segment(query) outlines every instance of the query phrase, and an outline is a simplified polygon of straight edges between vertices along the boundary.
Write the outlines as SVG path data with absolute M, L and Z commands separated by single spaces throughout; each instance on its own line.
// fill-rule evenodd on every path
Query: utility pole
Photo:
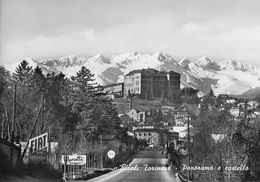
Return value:
M 5 120 L 4 113 L 2 116 L 2 129 L 1 138 L 4 139 L 4 132 Z
M 5 112 L 4 114 L 5 116 L 6 121 L 7 133 L 7 140 L 10 140 L 11 139 L 11 135 L 10 132 L 11 134 L 10 129 L 10 125 L 8 117 L 8 115 L 6 107 L 4 108 Z
M 16 106 L 16 84 L 14 84 L 13 100 L 13 117 L 11 129 L 12 130 L 11 133 L 12 131 L 11 136 L 11 162 L 13 162 L 13 153 L 14 137 L 15 122 Z
M 188 165 L 190 168 L 190 133 L 189 126 L 190 122 L 190 118 L 188 115 Z M 188 170 L 188 182 L 190 179 L 190 170 Z
M 23 159 L 23 157 L 24 157 L 29 144 L 29 141 L 32 136 L 38 120 L 40 116 L 41 111 L 43 107 L 43 94 L 42 96 L 42 100 L 41 98 L 42 102 L 41 100 L 41 105 L 38 112 L 33 125 L 30 133 L 28 139 L 26 146 L 22 154 L 21 159 Z
M 103 168 L 103 148 L 102 139 L 102 135 L 100 135 L 101 149 L 101 168 Z
M 38 134 L 42 134 L 44 131 L 44 124 L 45 126 L 44 120 L 44 116 L 45 112 L 44 114 L 45 109 L 44 104 L 45 106 L 45 99 L 43 94 L 42 93 L 43 101 L 43 106 L 41 114 L 41 120 L 40 129 L 40 133 Z
M 244 119 L 246 123 L 247 118 L 247 114 L 248 110 L 247 112 L 248 99 L 245 100 L 244 114 Z
M 51 154 L 51 135 L 53 131 L 51 130 L 53 129 L 48 128 L 48 150 L 47 151 L 49 163 L 51 160 L 50 161 Z

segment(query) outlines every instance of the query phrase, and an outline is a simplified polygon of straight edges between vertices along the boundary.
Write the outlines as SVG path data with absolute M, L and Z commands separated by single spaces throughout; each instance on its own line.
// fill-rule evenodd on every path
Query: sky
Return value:
M 55 58 L 68 55 L 75 55 L 81 57 L 90 57 L 100 53 L 107 54 L 119 54 L 134 51 L 151 54 L 155 52 L 162 52 L 170 55 L 177 60 L 186 57 L 195 60 L 203 56 L 207 56 L 214 60 L 222 60 L 231 59 L 249 62 L 254 64 L 260 66 L 260 0 L 214 0 L 0 0 L 0 64 L 5 65 L 20 61 L 24 58 L 29 57 L 36 59 L 40 59 Z

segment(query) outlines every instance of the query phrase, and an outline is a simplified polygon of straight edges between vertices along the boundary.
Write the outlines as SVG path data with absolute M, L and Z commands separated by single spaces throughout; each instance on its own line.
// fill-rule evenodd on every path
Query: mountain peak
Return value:
M 244 62 L 236 61 L 232 59 L 228 59 L 228 60 L 223 61 L 219 63 L 220 69 L 223 70 L 233 70 L 247 72 L 255 73 L 257 72 L 257 68 L 249 63 Z
M 211 63 L 214 62 L 210 60 L 207 56 L 204 56 L 200 58 L 195 62 L 199 65 L 202 66 L 206 66 Z
M 158 60 L 161 61 L 165 61 L 167 58 L 165 54 L 164 56 L 164 54 L 160 52 L 157 52 L 152 55 Z
M 69 56 L 64 56 L 57 59 L 50 59 L 44 60 L 39 62 L 40 64 L 52 67 L 64 67 L 66 68 L 72 66 L 79 66 L 85 61 L 84 58 L 78 58 L 77 56 L 73 55 L 67 55 Z
M 102 64 L 106 63 L 104 64 L 110 64 L 111 63 L 110 59 L 106 56 L 103 55 L 103 54 L 99 54 L 89 59 L 90 62 L 94 61 L 95 62 Z
M 156 52 L 151 56 L 158 60 L 162 62 L 172 61 L 176 62 L 175 61 L 170 55 L 160 52 Z
M 180 66 L 186 69 L 189 69 L 189 64 L 192 62 L 187 58 L 186 57 L 182 59 L 179 61 Z
M 215 70 L 219 70 L 219 65 L 215 62 L 210 59 L 206 56 L 204 56 L 200 58 L 196 61 L 195 62 L 195 63 L 205 69 Z
M 77 66 L 80 66 L 82 63 L 83 62 L 82 59 L 81 59 L 74 55 L 70 55 L 68 56 L 62 57 L 58 59 L 59 63 L 61 67 Z

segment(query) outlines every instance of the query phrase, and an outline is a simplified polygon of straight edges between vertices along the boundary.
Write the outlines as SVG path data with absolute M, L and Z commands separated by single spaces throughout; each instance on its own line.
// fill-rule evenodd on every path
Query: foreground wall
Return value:
M 0 149 L 1 153 L 2 153 L 6 156 L 7 156 L 10 161 L 11 161 L 13 166 L 15 167 L 21 156 L 21 148 L 13 144 L 12 144 L 8 141 L 4 140 L 0 138 Z M 12 161 L 11 159 L 11 146 L 13 146 L 13 150 Z

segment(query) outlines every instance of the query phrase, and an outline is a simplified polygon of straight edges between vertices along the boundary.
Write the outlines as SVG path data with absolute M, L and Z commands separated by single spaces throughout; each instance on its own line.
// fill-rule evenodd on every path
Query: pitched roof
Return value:
M 155 128 L 140 128 L 142 129 L 137 129 L 133 132 L 157 132 L 158 134 L 159 130 Z
M 124 76 L 127 76 L 132 75 L 136 73 L 146 73 L 150 74 L 155 73 L 159 73 L 161 72 L 157 70 L 152 68 L 147 68 L 149 69 L 143 69 L 133 70 L 129 72 L 129 73 Z
M 125 76 L 129 76 L 135 74 L 135 73 L 150 74 L 163 74 L 161 75 L 169 73 L 172 74 L 177 74 L 181 75 L 179 73 L 172 71 L 168 72 L 164 71 L 160 71 L 153 68 L 150 68 L 146 69 L 141 69 L 133 70 L 126 74 Z

